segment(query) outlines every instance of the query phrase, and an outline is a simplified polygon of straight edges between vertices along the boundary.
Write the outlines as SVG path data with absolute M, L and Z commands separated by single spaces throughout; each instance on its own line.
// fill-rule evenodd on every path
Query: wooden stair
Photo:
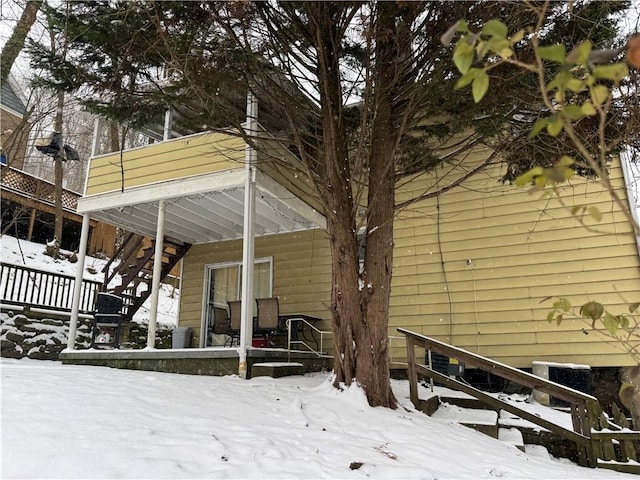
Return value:
M 550 381 L 507 365 L 415 332 L 400 328 L 399 332 L 405 335 L 408 361 L 407 375 L 410 389 L 410 398 L 415 407 L 432 415 L 436 413 L 441 401 L 425 400 L 420 398 L 418 387 L 418 377 L 429 378 L 434 382 L 455 391 L 462 392 L 476 401 L 483 403 L 499 412 L 496 428 L 505 427 L 518 427 L 522 434 L 524 443 L 543 445 L 555 455 L 573 459 L 583 466 L 605 468 L 625 472 L 639 474 L 640 431 L 630 430 L 628 420 L 619 412 L 614 412 L 613 420 L 604 414 L 597 399 L 592 396 Z M 444 374 L 421 362 L 419 358 L 431 358 L 431 355 L 418 356 L 415 351 L 418 347 L 458 361 L 469 367 L 491 373 L 525 389 L 536 390 L 566 402 L 571 408 L 567 411 L 571 422 L 559 422 L 553 417 L 545 418 L 527 409 L 521 400 L 511 399 L 507 396 L 494 396 L 456 378 Z M 526 427 L 522 420 L 532 424 L 532 428 Z
M 151 294 L 152 275 L 155 258 L 155 240 L 148 240 L 141 236 L 131 233 L 125 237 L 122 244 L 108 263 L 104 267 L 105 278 L 102 290 L 122 297 L 124 302 L 123 313 L 125 322 L 129 322 Z M 171 271 L 184 256 L 192 245 L 173 241 L 165 238 L 163 242 L 162 257 L 161 282 L 165 279 Z M 108 288 L 109 284 L 118 272 L 121 277 L 121 283 L 115 287 Z M 118 266 L 112 269 L 110 268 L 117 258 L 121 259 Z

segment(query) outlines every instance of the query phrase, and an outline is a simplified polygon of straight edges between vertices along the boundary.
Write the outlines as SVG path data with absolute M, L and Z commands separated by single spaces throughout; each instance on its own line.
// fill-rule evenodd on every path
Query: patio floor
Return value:
M 63 364 L 103 366 L 117 368 L 188 374 L 220 376 L 237 374 L 239 361 L 238 351 L 233 348 L 211 347 L 213 348 L 195 349 L 113 350 L 65 350 L 59 356 Z M 296 362 L 304 365 L 304 373 L 332 369 L 333 358 L 328 356 L 319 356 L 314 353 L 293 350 L 289 353 L 286 349 L 251 348 L 247 350 L 247 377 L 251 378 L 251 368 L 255 363 L 276 362 Z

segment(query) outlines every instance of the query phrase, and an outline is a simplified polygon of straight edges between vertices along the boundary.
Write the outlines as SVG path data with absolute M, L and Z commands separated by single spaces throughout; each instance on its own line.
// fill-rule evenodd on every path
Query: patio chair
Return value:
M 257 327 L 254 333 L 263 335 L 268 339 L 269 335 L 273 335 L 278 331 L 279 321 L 279 306 L 277 298 L 262 298 L 256 299 L 257 307 Z
M 233 345 L 234 339 L 238 345 L 240 339 L 241 317 L 241 301 L 228 301 L 229 311 L 229 328 L 231 340 L 231 346 Z
M 225 308 L 217 307 L 211 307 L 213 323 L 213 333 L 219 335 L 219 334 L 226 335 L 231 335 L 230 321 L 229 317 Z

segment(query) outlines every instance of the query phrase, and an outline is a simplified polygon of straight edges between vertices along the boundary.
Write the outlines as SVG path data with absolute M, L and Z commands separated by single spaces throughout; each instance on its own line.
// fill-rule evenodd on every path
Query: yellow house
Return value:
M 606 305 L 612 313 L 624 313 L 628 304 L 640 300 L 640 262 L 637 239 L 622 212 L 597 180 L 575 179 L 562 188 L 560 199 L 499 182 L 502 167 L 496 165 L 471 177 L 455 188 L 400 210 L 394 226 L 395 242 L 389 333 L 394 338 L 398 326 L 424 334 L 520 368 L 530 367 L 534 360 L 614 367 L 632 364 L 630 356 L 579 320 L 568 318 L 559 325 L 545 321 L 552 304 L 548 297 L 568 297 L 575 306 L 594 299 Z M 330 330 L 331 257 L 322 214 L 303 175 L 277 166 L 279 161 L 293 165 L 296 158 L 274 140 L 261 133 L 259 154 L 233 132 L 206 132 L 116 153 L 95 156 L 91 162 L 85 196 L 79 201 L 78 213 L 149 237 L 164 238 L 190 246 L 183 260 L 179 326 L 193 329 L 192 347 L 208 348 L 212 307 L 243 298 L 243 330 L 238 351 L 251 347 L 252 297 L 277 297 L 282 314 L 302 313 L 322 319 L 318 329 Z M 469 171 L 474 159 L 410 178 L 398 189 L 398 202 L 428 191 Z M 599 223 L 587 218 L 583 227 L 570 208 L 575 205 L 596 206 L 603 215 Z M 613 164 L 612 178 L 619 195 L 627 199 L 620 164 Z M 406 356 L 404 344 L 392 338 L 392 359 L 401 360 Z M 159 275 L 154 270 L 154 289 L 158 289 Z M 155 319 L 152 310 L 150 340 Z

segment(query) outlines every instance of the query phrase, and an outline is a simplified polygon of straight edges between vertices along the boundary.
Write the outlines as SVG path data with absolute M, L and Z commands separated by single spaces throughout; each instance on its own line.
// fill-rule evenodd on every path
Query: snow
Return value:
M 601 469 L 586 469 L 568 461 L 551 458 L 543 447 L 526 445 L 526 454 L 510 444 L 496 440 L 458 424 L 472 414 L 450 407 L 431 418 L 415 410 L 410 401 L 407 381 L 391 381 L 400 405 L 396 410 L 370 407 L 360 387 L 334 389 L 328 373 L 272 379 L 264 376 L 245 381 L 237 376 L 215 377 L 183 375 L 88 366 L 63 365 L 59 362 L 0 358 L 1 443 L 0 478 L 83 478 L 117 478 L 126 479 L 171 478 L 314 479 L 318 478 L 427 479 L 476 479 L 500 477 L 511 479 L 612 479 L 632 476 Z M 4 236 L 0 237 L 1 261 L 74 276 L 76 264 L 42 255 L 44 246 Z M 179 292 L 171 298 L 168 286 L 160 295 L 161 322 L 175 323 Z M 511 395 L 508 399 L 537 414 L 558 415 L 557 421 L 566 421 L 567 415 Z M 85 278 L 101 280 L 101 274 L 86 271 L 87 265 L 99 273 L 106 260 L 86 258 Z M 420 385 L 420 397 L 425 399 L 435 394 L 452 397 L 454 393 L 437 386 L 434 392 Z M 524 423 L 514 419 L 511 424 Z
M 503 477 L 509 479 L 611 479 L 631 476 L 600 469 L 582 468 L 566 460 L 551 459 L 535 448 L 530 456 L 509 445 L 459 425 L 429 417 L 414 410 L 408 399 L 407 381 L 392 381 L 401 406 L 395 410 L 369 407 L 362 391 L 354 386 L 341 391 L 332 387 L 329 374 L 243 380 L 236 376 L 208 377 L 113 369 L 102 367 L 62 365 L 56 361 L 0 359 L 2 394 L 2 461 L 1 478 L 210 478 L 275 479 L 298 478 L 451 479 Z
M 54 259 L 50 256 L 44 255 L 45 245 L 18 239 L 3 234 L 0 238 L 0 260 L 4 263 L 23 266 L 44 271 L 68 275 L 75 277 L 77 267 L 77 263 L 72 263 L 63 259 Z M 161 289 L 159 300 L 157 322 L 175 326 L 179 304 L 179 290 L 165 284 L 161 284 Z M 86 256 L 83 275 L 84 279 L 102 282 L 104 278 L 102 271 L 108 260 Z M 134 321 L 141 323 L 148 323 L 151 300 L 150 297 L 133 317 Z M 120 278 L 117 274 L 108 286 L 112 287 L 120 284 Z M 72 252 L 61 252 L 69 254 Z

